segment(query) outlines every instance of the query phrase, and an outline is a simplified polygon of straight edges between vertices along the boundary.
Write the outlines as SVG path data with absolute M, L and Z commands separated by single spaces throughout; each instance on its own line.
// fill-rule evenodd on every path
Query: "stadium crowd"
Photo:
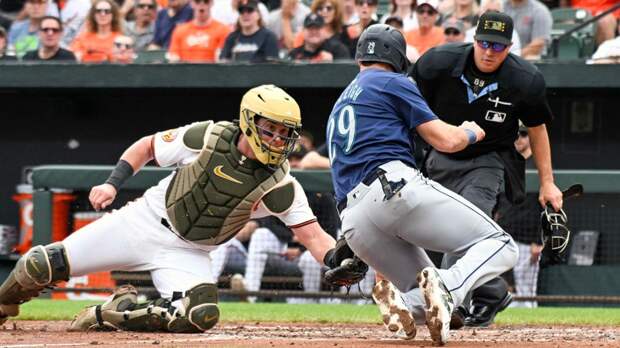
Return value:
M 327 62 L 353 59 L 358 37 L 367 26 L 380 22 L 389 24 L 403 31 L 408 45 L 407 55 L 412 62 L 430 48 L 448 42 L 473 41 L 473 32 L 480 14 L 489 9 L 504 11 L 514 19 L 516 36 L 511 51 L 527 59 L 538 60 L 550 54 L 554 27 L 552 11 L 563 8 L 577 8 L 586 11 L 576 15 L 582 19 L 597 15 L 620 2 L 614 0 L 345 0 L 199 0 L 0 0 L 0 61 L 76 61 L 82 63 L 131 63 L 140 57 L 161 57 L 160 61 L 200 63 L 229 62 L 263 62 L 282 61 Z M 615 63 L 620 61 L 619 9 L 598 19 L 593 35 L 594 47 L 598 48 L 591 57 L 591 63 Z

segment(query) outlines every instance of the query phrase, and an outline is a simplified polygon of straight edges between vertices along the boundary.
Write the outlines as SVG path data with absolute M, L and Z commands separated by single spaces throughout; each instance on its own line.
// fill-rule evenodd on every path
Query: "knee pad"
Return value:
M 37 296 L 45 287 L 53 285 L 60 281 L 65 281 L 69 279 L 70 269 L 63 244 L 59 242 L 44 246 L 35 246 L 19 259 L 15 267 L 9 276 L 0 287 L 0 304 L 20 304 L 29 300 L 33 297 Z
M 219 319 L 219 310 L 217 306 L 218 299 L 217 290 L 217 286 L 213 284 L 202 283 L 195 286 L 186 292 L 184 297 L 181 299 L 181 303 L 174 313 L 173 318 L 168 325 L 168 330 L 172 332 L 203 332 L 215 326 Z

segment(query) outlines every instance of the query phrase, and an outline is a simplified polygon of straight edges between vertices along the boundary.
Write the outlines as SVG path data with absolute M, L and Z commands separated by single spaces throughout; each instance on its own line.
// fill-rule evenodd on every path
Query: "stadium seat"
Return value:
M 560 60 L 584 60 L 590 57 L 594 53 L 596 26 L 592 23 L 573 33 L 569 36 L 561 39 L 558 44 L 558 54 L 557 58 Z M 579 25 L 592 17 L 591 13 L 587 10 L 583 9 L 569 8 L 557 8 L 551 10 L 553 22 L 551 34 L 552 42 L 556 41 L 559 37 L 567 31 Z M 553 49 L 550 49 L 548 55 L 553 55 Z
M 148 64 L 167 63 L 166 56 L 167 51 L 163 50 L 154 50 L 150 51 L 145 51 L 139 52 L 133 63 L 140 64 Z

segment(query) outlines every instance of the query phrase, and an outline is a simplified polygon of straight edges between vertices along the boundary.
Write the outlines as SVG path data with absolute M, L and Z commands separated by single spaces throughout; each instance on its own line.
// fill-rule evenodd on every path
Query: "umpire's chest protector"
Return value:
M 192 151 L 200 152 L 198 157 L 192 164 L 178 169 L 166 191 L 166 208 L 170 223 L 179 235 L 190 241 L 206 245 L 219 245 L 232 238 L 248 221 L 253 207 L 262 197 L 265 202 L 274 201 L 288 208 L 293 201 L 292 184 L 275 187 L 284 179 L 290 168 L 287 160 L 274 172 L 256 161 L 244 158 L 238 150 L 236 144 L 240 131 L 238 126 L 230 122 L 216 122 L 208 121 L 196 124 L 187 131 L 183 139 L 185 146 Z

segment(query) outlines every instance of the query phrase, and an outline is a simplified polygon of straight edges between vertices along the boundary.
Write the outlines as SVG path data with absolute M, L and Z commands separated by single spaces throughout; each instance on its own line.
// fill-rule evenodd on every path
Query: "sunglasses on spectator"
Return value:
M 449 29 L 445 29 L 444 34 L 450 36 L 455 36 L 460 34 L 461 32 L 458 30 L 451 28 L 447 28 Z
M 495 52 L 499 53 L 504 51 L 507 47 L 507 45 L 499 43 L 486 41 L 476 41 L 478 46 L 481 48 L 486 50 L 486 49 L 490 48 Z
M 330 12 L 334 10 L 334 7 L 330 5 L 325 5 L 317 8 L 317 12 L 320 12 L 325 11 Z
M 355 2 L 357 6 L 362 6 L 365 4 L 369 6 L 377 6 L 378 0 L 356 0 Z
M 26 2 L 33 4 L 43 4 L 47 2 L 44 0 L 29 0 Z
M 430 16 L 431 16 L 437 13 L 438 12 L 433 9 L 425 7 L 419 7 L 416 9 L 416 13 L 421 14 L 419 15 L 426 14 Z
M 107 8 L 98 8 L 100 9 L 95 9 L 95 12 L 101 14 L 105 14 L 105 15 L 113 13 L 112 12 L 112 10 Z
M 138 4 L 137 7 L 141 9 L 155 9 L 156 6 L 152 4 Z
M 39 30 L 47 34 L 55 34 L 60 32 L 62 30 L 59 28 L 48 27 L 44 28 L 42 26 Z
M 128 49 L 126 50 L 133 48 L 133 44 L 126 43 L 120 42 L 114 42 L 114 46 L 119 49 Z
M 210 0 L 192 0 L 197 4 L 209 4 L 210 2 Z
M 252 7 L 242 7 L 238 10 L 240 14 L 245 14 L 245 13 L 249 14 L 254 12 L 256 10 Z
M 518 134 L 520 137 L 524 137 L 528 136 L 528 132 L 524 130 L 522 130 L 518 132 Z

